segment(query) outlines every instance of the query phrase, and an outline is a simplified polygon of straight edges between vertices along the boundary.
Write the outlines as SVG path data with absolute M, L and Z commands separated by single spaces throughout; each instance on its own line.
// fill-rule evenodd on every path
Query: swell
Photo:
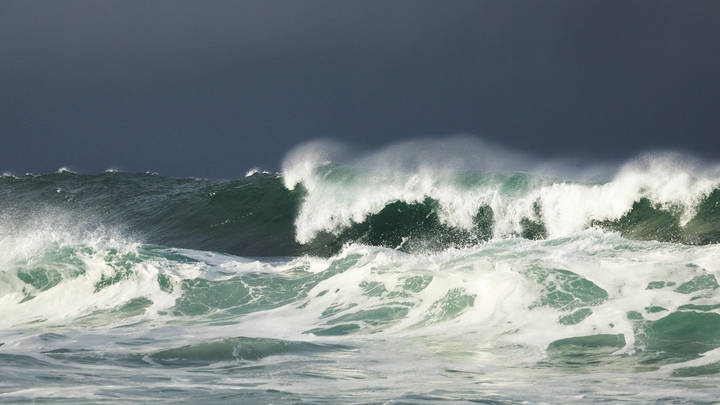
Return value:
M 362 185 L 361 173 L 335 164 L 316 169 L 323 184 L 319 187 L 317 178 L 288 190 L 280 175 L 259 173 L 237 180 L 176 179 L 146 174 L 110 173 L 82 175 L 65 172 L 50 175 L 0 178 L 1 236 L 26 232 L 34 228 L 61 227 L 112 228 L 145 243 L 222 252 L 245 256 L 294 256 L 305 254 L 328 256 L 336 253 L 346 244 L 352 242 L 409 251 L 436 251 L 454 247 L 469 247 L 492 239 L 513 238 L 539 239 L 567 236 L 592 226 L 616 232 L 629 239 L 646 240 L 701 245 L 720 242 L 720 187 L 694 196 L 695 204 L 653 200 L 651 193 L 637 193 L 621 207 L 615 200 L 585 202 L 596 211 L 574 205 L 580 186 L 592 198 L 597 189 L 614 184 L 582 185 L 524 174 L 488 175 L 465 173 L 460 179 L 442 180 L 452 188 L 397 193 L 374 185 Z M 49 223 L 61 213 L 70 219 L 60 224 L 38 224 L 38 217 Z M 565 191 L 570 202 L 562 201 Z M 364 205 L 363 199 L 373 201 Z
M 248 256 L 282 256 L 299 254 L 300 246 L 294 239 L 294 217 L 299 207 L 302 190 L 288 191 L 275 175 L 258 174 L 240 180 L 224 181 L 200 179 L 175 179 L 149 174 L 135 174 L 111 172 L 95 175 L 83 175 L 64 172 L 33 177 L 29 176 L 18 178 L 7 177 L 0 179 L 0 206 L 3 210 L 3 222 L 0 231 L 18 233 L 27 232 L 35 227 L 58 227 L 53 223 L 53 217 L 69 217 L 72 227 L 115 229 L 137 240 L 160 245 L 226 252 Z

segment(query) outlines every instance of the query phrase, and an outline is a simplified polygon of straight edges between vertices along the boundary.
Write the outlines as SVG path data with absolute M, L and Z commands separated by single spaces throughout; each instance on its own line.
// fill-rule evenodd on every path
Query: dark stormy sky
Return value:
M 17 173 L 54 171 L 63 164 L 82 172 L 96 172 L 111 167 L 129 171 L 154 171 L 173 176 L 239 177 L 252 165 L 277 170 L 286 151 L 308 139 L 331 138 L 369 148 L 423 136 L 439 137 L 459 133 L 473 134 L 513 147 L 551 157 L 569 155 L 618 160 L 646 149 L 679 149 L 720 161 L 720 1 L 588 1 L 479 1 L 334 1 L 66 1 L 2 0 L 0 12 L 0 169 Z

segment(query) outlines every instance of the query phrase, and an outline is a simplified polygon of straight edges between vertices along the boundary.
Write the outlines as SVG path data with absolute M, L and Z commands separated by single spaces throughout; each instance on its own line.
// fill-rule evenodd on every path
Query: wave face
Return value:
M 258 174 L 238 180 L 224 181 L 197 179 L 174 179 L 151 174 L 135 174 L 111 172 L 95 175 L 74 174 L 65 172 L 38 176 L 6 177 L 0 178 L 0 206 L 4 230 L 18 232 L 42 228 L 82 230 L 111 229 L 149 243 L 254 256 L 279 256 L 297 254 L 301 249 L 294 237 L 293 223 L 303 192 L 287 190 L 276 175 Z
M 213 403 L 354 402 L 557 402 L 560 397 L 576 402 L 713 402 L 720 393 L 715 383 L 720 370 L 720 177 L 715 167 L 675 155 L 647 155 L 614 168 L 598 167 L 581 173 L 571 162 L 536 163 L 530 158 L 457 139 L 447 144 L 401 145 L 363 156 L 329 144 L 311 144 L 288 155 L 281 175 L 256 171 L 239 180 L 174 179 L 150 174 L 111 172 L 89 176 L 64 170 L 43 176 L 0 177 L 0 402 L 50 401 L 71 403 L 184 401 Z

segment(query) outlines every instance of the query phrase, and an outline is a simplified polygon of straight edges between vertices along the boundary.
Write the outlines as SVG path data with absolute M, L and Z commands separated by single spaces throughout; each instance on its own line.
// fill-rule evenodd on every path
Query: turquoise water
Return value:
M 2 177 L 0 187 L 0 403 L 289 403 L 470 403 L 646 402 L 713 403 L 720 394 L 720 247 L 718 243 L 718 190 L 713 178 L 695 174 L 680 182 L 654 180 L 656 170 L 621 172 L 609 180 L 592 183 L 519 173 L 407 173 L 389 177 L 339 165 L 319 165 L 309 172 L 258 173 L 239 180 L 170 179 L 150 174 L 109 173 L 83 176 L 66 172 L 40 176 Z

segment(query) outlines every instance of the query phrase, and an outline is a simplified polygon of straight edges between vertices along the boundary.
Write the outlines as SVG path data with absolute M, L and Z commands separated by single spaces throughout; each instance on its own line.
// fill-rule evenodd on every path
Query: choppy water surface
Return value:
M 282 174 L 256 173 L 237 181 L 171 179 L 149 174 L 106 173 L 92 176 L 69 173 L 0 177 L 0 403 L 236 402 L 257 403 L 308 402 L 312 403 L 557 402 L 648 402 L 713 403 L 720 395 L 720 192 L 715 171 L 686 170 L 674 160 L 649 160 L 629 164 L 605 181 L 585 182 L 518 172 L 396 170 L 382 177 L 370 169 L 303 159 L 289 159 Z

